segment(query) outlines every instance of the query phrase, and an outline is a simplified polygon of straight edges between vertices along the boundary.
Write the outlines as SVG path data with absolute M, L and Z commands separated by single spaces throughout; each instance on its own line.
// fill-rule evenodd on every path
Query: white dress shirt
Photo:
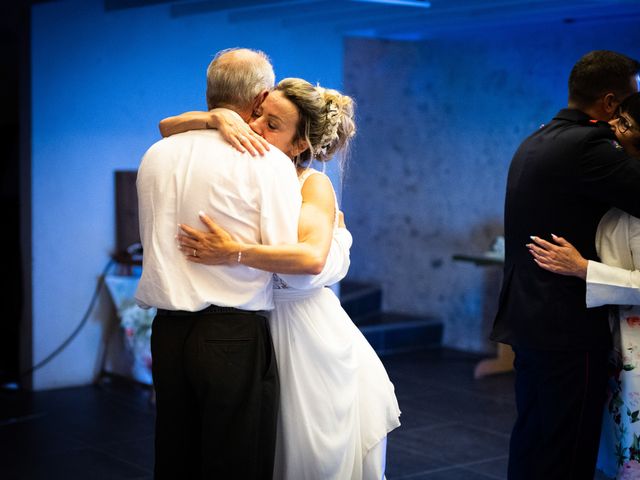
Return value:
M 252 244 L 281 244 L 297 242 L 297 228 L 301 202 L 300 188 L 294 166 L 290 159 L 274 147 L 262 157 L 255 157 L 235 151 L 215 130 L 197 130 L 172 136 L 155 143 L 143 157 L 138 173 L 137 183 L 141 242 L 143 246 L 143 270 L 136 296 L 139 305 L 170 310 L 198 311 L 210 305 L 229 306 L 249 310 L 273 309 L 271 273 L 241 265 L 209 266 L 192 263 L 186 260 L 175 239 L 179 222 L 201 230 L 207 229 L 199 219 L 198 212 L 203 211 L 237 240 Z
M 599 224 L 596 236 L 596 245 L 598 254 L 603 263 L 588 261 L 586 300 L 587 307 L 595 307 L 607 304 L 620 305 L 640 305 L 640 220 L 614 207 L 604 215 Z

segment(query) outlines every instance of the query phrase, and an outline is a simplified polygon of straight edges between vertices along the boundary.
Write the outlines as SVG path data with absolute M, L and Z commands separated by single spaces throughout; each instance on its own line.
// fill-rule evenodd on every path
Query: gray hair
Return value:
M 206 92 L 208 109 L 222 106 L 235 107 L 243 109 L 250 108 L 254 100 L 262 91 L 269 90 L 274 86 L 275 78 L 273 68 L 267 55 L 260 51 L 243 48 L 233 48 L 219 51 L 207 68 L 207 88 Z

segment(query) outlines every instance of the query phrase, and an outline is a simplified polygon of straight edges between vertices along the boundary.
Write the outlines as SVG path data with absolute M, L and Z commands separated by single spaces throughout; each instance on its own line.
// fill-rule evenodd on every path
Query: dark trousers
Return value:
M 159 480 L 272 479 L 274 457 L 279 386 L 275 356 L 266 318 L 255 313 L 238 311 L 234 313 L 181 314 L 159 311 L 153 322 L 151 339 L 153 380 L 156 393 L 156 426 L 154 479 Z
M 508 472 L 508 480 L 592 480 L 594 476 L 606 391 L 608 350 L 574 351 L 551 351 L 514 348 L 516 377 L 515 387 L 518 416 L 511 435 Z

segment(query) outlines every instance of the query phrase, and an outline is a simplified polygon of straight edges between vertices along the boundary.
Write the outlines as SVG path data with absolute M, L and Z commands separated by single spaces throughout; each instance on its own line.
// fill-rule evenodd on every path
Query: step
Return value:
M 355 323 L 378 354 L 383 355 L 441 347 L 443 332 L 443 326 L 440 320 L 434 317 L 387 312 L 379 312 L 355 319 Z
M 372 314 L 380 311 L 382 304 L 382 291 L 380 287 L 374 284 L 345 280 L 340 283 L 340 300 L 344 310 L 348 313 L 351 318 L 356 318 Z

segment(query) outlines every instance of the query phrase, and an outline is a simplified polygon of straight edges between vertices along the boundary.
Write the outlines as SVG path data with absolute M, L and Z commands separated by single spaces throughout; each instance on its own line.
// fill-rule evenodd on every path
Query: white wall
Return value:
M 101 0 L 78 0 L 40 4 L 32 8 L 32 153 L 33 315 L 32 362 L 37 363 L 57 347 L 77 325 L 89 302 L 99 274 L 108 260 L 115 243 L 113 171 L 123 169 L 135 169 L 145 150 L 158 139 L 157 124 L 162 117 L 187 110 L 204 109 L 205 69 L 215 52 L 224 48 L 239 46 L 261 49 L 271 56 L 278 78 L 297 76 L 335 88 L 342 88 L 343 43 L 341 37 L 332 31 L 310 32 L 304 27 L 282 28 L 278 22 L 268 20 L 231 23 L 224 12 L 171 18 L 169 5 L 164 5 L 104 13 Z M 114 319 L 108 298 L 104 294 L 87 326 L 63 353 L 33 375 L 34 390 L 92 383 L 99 368 L 100 348 L 106 326 Z

